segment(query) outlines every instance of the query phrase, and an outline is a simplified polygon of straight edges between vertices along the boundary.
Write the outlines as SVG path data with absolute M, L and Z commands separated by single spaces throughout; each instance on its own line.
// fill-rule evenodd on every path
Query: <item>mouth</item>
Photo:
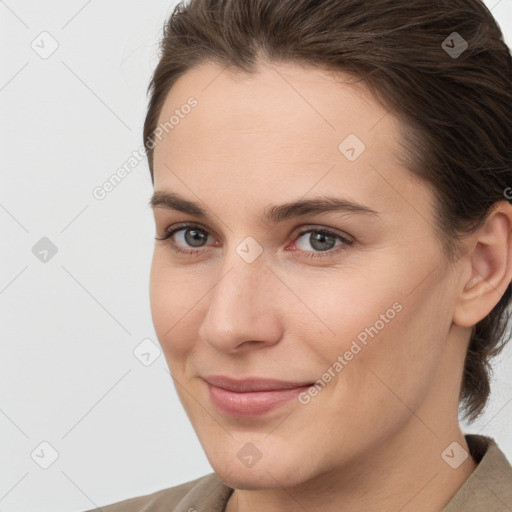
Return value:
M 273 379 L 252 378 L 237 380 L 222 376 L 209 376 L 203 378 L 208 388 L 211 401 L 219 411 L 230 416 L 243 417 L 249 417 L 263 414 L 283 405 L 308 389 L 314 383 L 308 382 L 292 382 Z

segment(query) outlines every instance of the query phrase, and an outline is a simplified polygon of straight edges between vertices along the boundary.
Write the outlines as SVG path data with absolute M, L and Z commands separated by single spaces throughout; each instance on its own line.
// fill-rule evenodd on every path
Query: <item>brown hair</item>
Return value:
M 164 101 L 175 81 L 194 66 L 208 62 L 250 74 L 257 72 L 259 61 L 299 63 L 351 74 L 364 80 L 377 99 L 402 119 L 403 151 L 401 156 L 408 169 L 431 185 L 436 199 L 436 233 L 451 264 L 463 254 L 462 239 L 480 227 L 494 206 L 504 199 L 504 191 L 512 182 L 512 58 L 499 27 L 488 9 L 478 0 L 192 0 L 178 4 L 164 26 L 160 59 L 149 85 L 150 98 L 143 134 L 153 184 L 153 163 L 154 133 Z M 460 403 L 466 419 L 473 421 L 483 412 L 490 393 L 491 359 L 499 353 L 507 341 L 507 309 L 512 293 L 510 284 L 494 309 L 473 327 L 465 362 L 460 392 Z

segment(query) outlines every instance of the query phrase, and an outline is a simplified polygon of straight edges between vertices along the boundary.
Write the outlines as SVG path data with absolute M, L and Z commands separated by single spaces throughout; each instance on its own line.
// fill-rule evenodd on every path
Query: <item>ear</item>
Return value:
M 468 251 L 464 258 L 464 263 L 467 267 L 461 274 L 461 292 L 455 307 L 453 321 L 458 326 L 471 327 L 487 316 L 499 301 L 506 290 L 512 279 L 512 204 L 501 200 L 494 208 L 484 223 L 468 240 Z

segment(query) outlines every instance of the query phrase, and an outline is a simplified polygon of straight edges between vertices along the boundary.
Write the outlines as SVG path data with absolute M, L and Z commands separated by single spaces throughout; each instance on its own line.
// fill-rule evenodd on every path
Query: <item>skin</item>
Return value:
M 471 327 L 490 312 L 512 279 L 511 240 L 511 205 L 501 202 L 482 228 L 464 242 L 467 254 L 450 266 L 434 233 L 433 192 L 417 178 L 399 160 L 400 121 L 379 104 L 362 83 L 353 83 L 352 77 L 288 63 L 261 63 L 257 75 L 234 74 L 213 64 L 202 64 L 183 75 L 172 88 L 160 113 L 163 123 L 193 95 L 199 103 L 156 146 L 154 154 L 155 191 L 175 192 L 203 207 L 211 218 L 205 219 L 157 206 L 154 210 L 157 237 L 183 221 L 207 231 L 202 247 L 191 245 L 184 229 L 168 240 L 156 242 L 149 283 L 153 323 L 181 401 L 213 469 L 226 484 L 236 489 L 229 501 L 226 511 L 418 511 L 441 511 L 477 466 L 470 456 L 454 470 L 440 456 L 453 441 L 468 450 L 457 416 L 459 387 Z M 201 375 L 219 374 L 241 379 L 250 376 L 312 382 L 319 380 L 365 328 L 372 326 L 397 302 L 402 308 L 306 405 L 295 399 L 264 415 L 244 419 L 228 416 L 215 408 Z M 345 198 L 376 210 L 379 216 L 346 212 L 319 212 L 271 224 L 262 215 L 272 205 L 325 195 Z M 315 232 L 298 235 L 299 228 L 328 228 L 352 239 L 350 246 L 335 237 L 323 247 L 310 238 Z M 351 133 L 365 143 L 367 149 L 354 161 L 349 161 L 337 147 Z M 255 239 L 264 251 L 250 264 L 235 249 L 247 236 Z M 250 468 L 241 463 L 236 453 L 250 441 L 261 453 L 261 459 Z M 200 255 L 185 255 L 172 251 L 171 242 L 183 249 L 204 251 Z M 309 258 L 307 254 L 323 254 L 321 247 L 331 250 L 329 257 Z

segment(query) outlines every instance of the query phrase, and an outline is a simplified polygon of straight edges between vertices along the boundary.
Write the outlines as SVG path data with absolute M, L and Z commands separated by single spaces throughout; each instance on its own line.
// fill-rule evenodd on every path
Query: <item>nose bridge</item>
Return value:
M 266 267 L 266 260 L 260 255 L 253 260 L 246 257 L 251 252 L 251 246 L 243 242 L 235 248 L 231 249 L 229 254 L 225 255 L 218 279 L 209 296 L 207 311 L 200 328 L 200 337 L 218 349 L 228 351 L 247 341 L 256 341 L 272 343 L 279 337 L 277 313 L 272 298 L 272 280 L 276 278 Z
M 248 306 L 252 312 L 261 298 L 261 293 L 265 293 L 264 281 L 268 279 L 267 259 L 263 253 L 263 247 L 251 236 L 245 238 L 236 245 L 229 245 L 226 253 L 223 258 L 222 267 L 218 283 L 212 292 L 212 302 L 218 302 L 226 307 L 237 306 L 244 307 Z

